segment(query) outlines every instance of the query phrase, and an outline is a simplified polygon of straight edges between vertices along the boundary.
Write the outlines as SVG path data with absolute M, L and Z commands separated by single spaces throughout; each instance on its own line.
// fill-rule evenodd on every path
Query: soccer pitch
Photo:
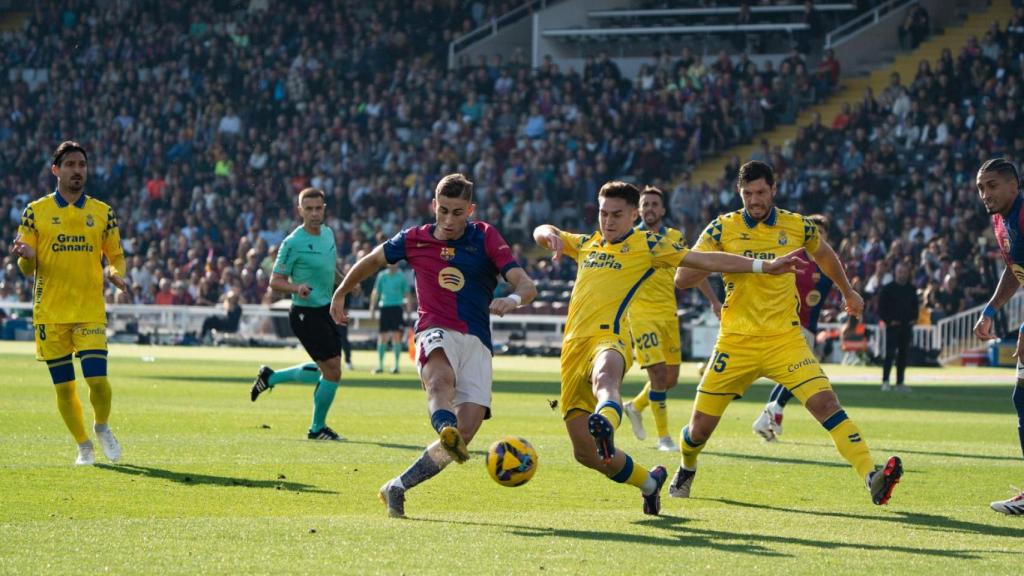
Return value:
M 355 372 L 346 372 L 327 423 L 349 440 L 345 443 L 307 441 L 312 386 L 283 385 L 251 404 L 248 388 L 260 362 L 280 367 L 304 361 L 299 350 L 112 347 L 110 374 L 115 393 L 112 425 L 125 449 L 121 465 L 74 468 L 74 445 L 58 415 L 46 368 L 33 360 L 31 344 L 2 343 L 0 370 L 5 376 L 0 402 L 0 574 L 177 573 L 427 574 L 594 573 L 865 574 L 870 572 L 1019 574 L 1024 520 L 991 512 L 988 501 L 1007 498 L 1010 485 L 1024 481 L 1011 399 L 1011 369 L 910 369 L 913 394 L 879 393 L 877 368 L 825 367 L 846 409 L 861 429 L 878 461 L 892 453 L 902 456 L 906 473 L 888 506 L 877 507 L 822 428 L 794 401 L 787 411 L 782 442 L 764 444 L 749 429 L 770 387 L 762 380 L 730 408 L 702 457 L 691 500 L 663 498 L 662 517 L 643 516 L 638 490 L 609 481 L 575 463 L 559 414 L 547 402 L 558 397 L 558 359 L 497 357 L 493 420 L 486 421 L 471 448 L 473 459 L 408 492 L 407 520 L 388 519 L 376 496 L 380 485 L 409 465 L 432 437 L 423 395 L 407 356 L 403 375 L 368 375 L 376 356 L 357 352 Z M 539 471 L 529 484 L 516 488 L 499 487 L 486 475 L 482 454 L 492 440 L 512 433 L 532 441 L 539 454 Z M 679 455 L 654 451 L 652 440 L 637 442 L 625 421 L 615 440 L 641 464 L 676 469 Z M 688 418 L 697 378 L 694 364 L 685 364 L 679 386 L 670 393 L 669 415 L 673 436 Z M 628 398 L 640 389 L 644 377 L 634 367 L 623 390 Z M 91 422 L 86 388 L 76 364 L 80 394 Z

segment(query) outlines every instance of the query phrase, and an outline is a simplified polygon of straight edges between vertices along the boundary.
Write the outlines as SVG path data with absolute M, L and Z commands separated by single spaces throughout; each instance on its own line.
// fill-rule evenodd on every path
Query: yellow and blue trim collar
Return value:
M 59 208 L 63 208 L 70 205 L 56 189 L 52 194 Z M 83 192 L 78 199 L 74 202 L 74 206 L 79 209 L 83 208 L 86 201 L 86 194 Z
M 777 209 L 774 205 L 769 212 L 768 216 L 761 222 L 768 226 L 774 226 L 777 221 Z M 756 227 L 759 222 L 750 216 L 744 208 L 741 212 L 743 220 L 747 227 L 751 229 Z

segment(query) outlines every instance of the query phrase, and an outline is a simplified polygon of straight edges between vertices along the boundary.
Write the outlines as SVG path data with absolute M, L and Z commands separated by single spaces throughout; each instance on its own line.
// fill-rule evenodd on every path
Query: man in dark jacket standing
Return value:
M 896 390 L 910 392 L 910 387 L 903 384 L 908 352 L 912 341 L 913 326 L 919 314 L 919 302 L 916 288 L 910 282 L 910 272 L 907 264 L 901 263 L 896 266 L 894 281 L 884 286 L 879 293 L 878 311 L 880 318 L 886 325 L 886 341 L 883 373 L 882 392 L 891 390 L 889 377 L 895 356 L 897 370 Z

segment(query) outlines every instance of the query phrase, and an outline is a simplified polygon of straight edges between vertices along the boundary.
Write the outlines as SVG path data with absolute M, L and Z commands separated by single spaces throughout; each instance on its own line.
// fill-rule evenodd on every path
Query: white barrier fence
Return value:
M 130 325 L 140 334 L 148 335 L 153 343 L 174 343 L 184 334 L 198 332 L 205 318 L 225 314 L 221 307 L 137 305 L 111 304 L 107 306 L 109 328 L 115 332 L 124 332 Z M 944 364 L 958 360 L 965 351 L 981 348 L 986 345 L 973 335 L 973 328 L 984 307 L 979 306 L 941 320 L 930 326 L 914 326 L 912 345 L 925 350 L 938 351 L 938 361 Z M 516 339 L 560 348 L 566 317 L 558 315 L 513 314 L 502 318 L 492 316 L 491 321 L 495 342 L 499 343 Z M 287 325 L 288 303 L 285 299 L 272 307 L 245 304 L 238 331 L 240 336 L 266 340 L 293 340 Z M 682 327 L 692 336 L 691 353 L 694 357 L 703 357 L 710 353 L 717 331 L 717 325 L 691 322 Z M 349 327 L 351 336 L 372 336 L 377 326 L 366 310 L 351 310 Z M 1024 322 L 1024 292 L 1019 292 L 1003 308 L 1008 326 L 1015 327 Z M 881 356 L 885 349 L 885 329 L 866 324 L 869 347 L 874 355 Z M 3 302 L 0 308 L 10 311 L 31 311 L 31 303 Z M 821 323 L 818 330 L 840 329 L 839 324 Z

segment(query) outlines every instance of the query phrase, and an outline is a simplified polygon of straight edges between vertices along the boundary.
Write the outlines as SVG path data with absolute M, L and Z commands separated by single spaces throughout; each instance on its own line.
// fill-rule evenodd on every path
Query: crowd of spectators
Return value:
M 311 0 L 290 3 L 287 11 L 267 11 L 267 2 L 68 0 L 36 4 L 25 30 L 1 38 L 0 74 L 9 84 L 0 96 L 0 152 L 4 243 L 10 241 L 22 207 L 54 187 L 46 161 L 57 141 L 73 136 L 90 150 L 90 193 L 116 206 L 137 302 L 213 304 L 233 289 L 248 304 L 264 298 L 275 247 L 297 222 L 292 207 L 296 191 L 310 185 L 325 189 L 341 257 L 348 264 L 376 243 L 404 227 L 428 220 L 432 185 L 442 175 L 459 169 L 476 181 L 479 215 L 500 225 L 511 243 L 526 243 L 534 225 L 548 220 L 573 230 L 593 226 L 597 188 L 607 179 L 631 176 L 645 182 L 667 182 L 708 154 L 746 140 L 780 122 L 792 122 L 799 107 L 824 96 L 839 78 L 834 58 L 812 71 L 796 50 L 777 67 L 759 68 L 744 55 L 734 64 L 724 52 L 713 59 L 688 51 L 661 54 L 635 79 L 626 79 L 605 53 L 588 60 L 583 70 L 562 70 L 549 60 L 531 71 L 520 54 L 481 60 L 456 72 L 446 69 L 446 50 L 454 30 L 467 31 L 513 5 L 452 0 L 384 1 L 370 5 L 352 0 Z M 5 263 L 4 290 L 26 299 L 30 290 Z
M 9 81 L 0 96 L 0 248 L 6 258 L 0 272 L 0 299 L 29 300 L 30 286 L 5 255 L 24 205 L 54 188 L 47 161 L 57 142 L 73 136 L 90 150 L 90 193 L 116 206 L 137 303 L 217 304 L 232 290 L 245 304 L 269 300 L 267 286 L 277 244 L 297 223 L 293 207 L 297 190 L 310 185 L 325 189 L 342 265 L 349 265 L 372 246 L 406 226 L 428 222 L 432 186 L 442 174 L 462 170 L 475 181 L 479 216 L 499 225 L 535 278 L 565 282 L 575 275 L 569 264 L 528 256 L 530 229 L 546 221 L 570 229 L 594 228 L 596 190 L 607 179 L 627 177 L 669 189 L 672 220 L 693 237 L 716 214 L 740 206 L 731 184 L 738 160 L 714 183 L 691 183 L 687 173 L 705 155 L 748 141 L 826 96 L 839 82 L 839 64 L 829 52 L 812 69 L 796 49 L 777 65 L 758 66 L 745 56 L 661 52 L 631 80 L 604 54 L 588 59 L 583 70 L 563 70 L 547 59 L 532 71 L 519 53 L 485 59 L 453 72 L 446 67 L 448 41 L 516 4 L 447 0 L 396 1 L 308 0 L 290 3 L 290 10 L 269 12 L 266 1 L 63 0 L 37 4 L 25 30 L 0 37 L 0 79 Z M 1021 14 L 1012 23 L 921 69 L 913 80 L 899 78 L 830 121 L 817 122 L 784 147 L 764 145 L 755 157 L 773 162 L 781 176 L 779 204 L 801 212 L 823 211 L 833 217 L 836 245 L 858 286 L 870 294 L 886 280 L 895 261 L 909 259 L 935 319 L 975 303 L 993 283 L 992 246 L 978 243 L 987 222 L 975 199 L 971 178 L 981 158 L 999 153 L 1021 159 Z
M 795 140 L 782 146 L 764 146 L 753 157 L 771 162 L 780 174 L 778 204 L 802 213 L 824 212 L 832 221 L 832 241 L 853 282 L 869 302 L 867 320 L 874 320 L 877 303 L 871 298 L 892 278 L 896 263 L 908 263 L 923 303 L 919 323 L 931 323 L 987 301 L 997 281 L 998 248 L 992 240 L 990 221 L 977 197 L 975 171 L 987 158 L 1003 156 L 1020 166 L 1024 153 L 1024 10 L 1020 8 L 1008 26 L 994 22 L 981 41 L 971 37 L 958 53 L 945 49 L 937 62 L 921 61 L 914 79 L 892 74 L 889 86 L 877 95 L 866 89 L 861 100 L 829 121 L 816 117 L 811 126 L 799 130 Z M 702 222 L 741 205 L 730 185 L 740 160 L 734 158 L 721 180 L 710 186 L 680 186 L 671 204 L 700 210 L 692 219 Z M 838 310 L 838 295 L 834 291 L 832 311 Z

